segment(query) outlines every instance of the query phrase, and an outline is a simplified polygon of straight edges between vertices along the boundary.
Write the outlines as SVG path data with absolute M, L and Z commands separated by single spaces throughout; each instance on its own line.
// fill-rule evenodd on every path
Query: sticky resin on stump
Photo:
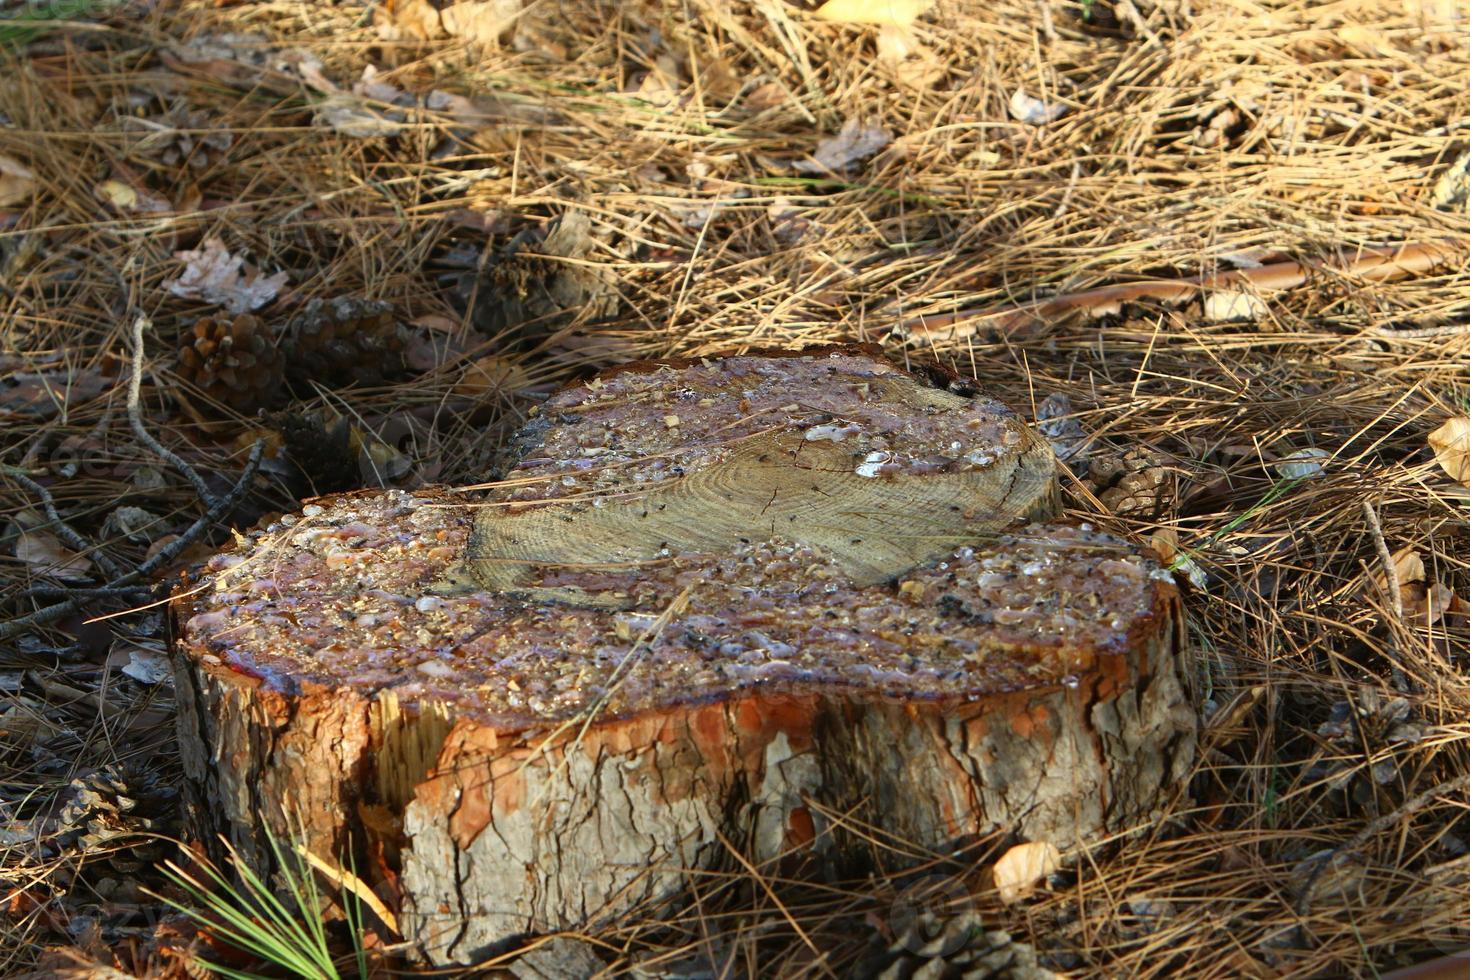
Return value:
M 1056 463 L 1046 443 L 1006 409 L 953 379 L 909 374 L 862 347 L 633 365 L 556 394 L 517 436 L 500 480 L 483 496 L 434 489 L 366 492 L 325 498 L 242 539 L 208 564 L 199 591 L 174 600 L 181 742 L 198 827 L 224 833 L 251 859 L 265 863 L 264 828 L 287 834 L 301 820 L 311 849 L 327 858 L 354 847 L 368 873 L 395 881 L 404 933 L 435 964 L 469 963 L 519 934 L 586 926 L 679 893 L 683 870 L 727 862 L 723 836 L 759 862 L 796 848 L 825 861 L 849 843 L 821 817 L 834 810 L 929 849 L 1001 829 L 1067 847 L 1143 819 L 1180 778 L 1192 758 L 1196 721 L 1186 690 L 1178 593 L 1153 559 L 1089 527 L 1057 524 Z

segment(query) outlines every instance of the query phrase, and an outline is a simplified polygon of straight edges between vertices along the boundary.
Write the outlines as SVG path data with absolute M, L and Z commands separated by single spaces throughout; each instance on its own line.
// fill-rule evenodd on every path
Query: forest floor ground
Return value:
M 180 828 L 165 615 L 156 603 L 178 572 L 242 527 L 318 492 L 374 485 L 481 480 L 505 432 L 562 380 L 632 358 L 857 339 L 975 376 L 1069 453 L 1068 513 L 1163 552 L 1183 579 L 1205 723 L 1190 785 L 1149 823 L 1085 851 L 1024 902 L 1002 903 L 982 856 L 951 875 L 964 912 L 1034 948 L 1045 967 L 1077 977 L 1377 975 L 1470 946 L 1470 643 L 1470 494 L 1440 464 L 1470 465 L 1428 438 L 1470 414 L 1470 176 L 1470 22 L 1454 1 L 1245 2 L 1205 0 L 940 0 L 907 28 L 827 21 L 789 0 L 469 3 L 196 2 L 1 5 L 0 90 L 0 973 L 188 975 L 156 869 Z M 646 976 L 845 976 L 891 923 L 901 880 L 809 889 L 736 874 L 691 917 L 619 923 L 586 937 L 612 974 L 638 967 Z M 346 297 L 392 304 L 387 319 L 357 306 L 322 339 L 308 304 Z M 230 513 L 190 529 L 239 479 L 258 440 L 266 453 Z M 138 318 L 146 319 L 138 408 L 127 405 Z M 226 335 L 252 356 L 226 364 L 217 348 Z

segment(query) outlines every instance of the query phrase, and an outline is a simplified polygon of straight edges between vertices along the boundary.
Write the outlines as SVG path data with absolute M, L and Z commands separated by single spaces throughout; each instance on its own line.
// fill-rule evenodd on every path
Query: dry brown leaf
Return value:
M 887 24 L 880 29 L 877 40 L 878 61 L 890 70 L 894 78 L 903 87 L 909 89 L 928 89 L 946 73 L 945 63 L 924 47 L 909 28 Z
M 755 112 L 761 112 L 784 105 L 792 101 L 787 89 L 775 82 L 765 82 L 753 89 L 744 96 L 742 103 L 749 110 Z
M 1428 435 L 1428 443 L 1434 451 L 1436 460 L 1440 466 L 1450 477 L 1463 485 L 1470 486 L 1470 417 L 1458 416 L 1449 419 Z
M 1404 585 L 1401 590 L 1404 617 L 1408 626 L 1434 626 L 1447 614 L 1455 610 L 1459 604 L 1458 598 L 1449 586 L 1437 581 L 1427 586 L 1422 582 L 1415 582 Z
M 699 83 L 702 94 L 708 99 L 719 105 L 729 104 L 739 93 L 742 87 L 742 81 L 729 61 L 723 57 L 712 56 L 699 65 Z
M 1396 576 L 1401 588 L 1413 583 L 1426 581 L 1426 569 L 1422 558 L 1413 546 L 1405 546 L 1391 555 Z M 1385 575 L 1381 571 L 1373 577 L 1380 588 L 1386 588 L 1387 584 Z
M 854 117 L 848 120 L 836 135 L 820 141 L 810 160 L 796 162 L 795 169 L 803 173 L 815 173 L 842 172 L 864 158 L 876 153 L 892 140 L 892 135 L 886 128 Z
M 410 321 L 410 325 L 446 334 L 453 333 L 459 329 L 461 323 L 458 319 L 442 314 L 431 314 L 422 315 Z
M 0 380 L 0 418 L 10 413 L 44 419 L 51 418 L 98 395 L 108 387 L 108 380 L 98 371 L 49 371 L 40 373 L 20 372 Z
M 442 36 L 443 32 L 439 11 L 427 0 L 386 0 L 375 10 L 374 21 L 378 36 L 385 41 L 414 41 L 421 42 Z
M 1264 695 L 1267 689 L 1262 685 L 1257 685 L 1239 692 L 1217 710 L 1209 719 L 1207 727 L 1211 734 L 1234 728 L 1242 724 Z M 1226 743 L 1223 738 L 1215 740 L 1217 745 Z
M 1037 126 L 1048 124 L 1058 119 L 1066 112 L 1068 107 L 1061 103 L 1047 103 L 1028 94 L 1018 88 L 1009 99 L 1008 108 L 1012 117 L 1022 122 Z
M 88 579 L 92 562 L 84 556 L 65 547 L 55 535 L 42 530 L 27 530 L 21 532 L 14 547 L 15 556 L 32 567 L 35 573 L 69 581 L 76 581 Z
M 1267 304 L 1256 294 L 1240 290 L 1217 290 L 1206 294 L 1203 303 L 1204 318 L 1210 322 L 1255 321 L 1264 318 L 1268 311 Z
M 27 167 L 8 155 L 0 154 L 0 207 L 11 207 L 22 203 L 30 198 L 34 192 L 36 185 L 34 173 Z
M 630 94 L 651 105 L 658 106 L 669 106 L 677 103 L 682 85 L 681 72 L 678 64 L 670 55 L 660 55 L 655 61 L 653 69 L 643 76 L 637 85 L 629 89 Z
M 1009 849 L 996 863 L 993 872 L 996 887 L 1003 902 L 1010 904 L 1020 901 L 1033 893 L 1037 884 L 1060 867 L 1061 852 L 1047 840 L 1019 844 Z
M 510 394 L 528 386 L 530 382 L 524 369 L 512 360 L 493 354 L 482 357 L 468 365 L 460 379 L 454 386 L 455 394 L 478 401 Z
M 520 0 L 470 0 L 446 7 L 439 12 L 444 29 L 452 36 L 483 45 L 491 46 L 498 45 L 502 36 L 513 27 L 521 12 Z
M 933 6 L 934 0 L 828 0 L 814 12 L 816 17 L 823 20 L 839 23 L 905 26 L 912 24 L 917 17 Z
M 1445 615 L 1456 607 L 1458 599 L 1454 591 L 1442 582 L 1436 582 L 1428 589 L 1427 602 L 1427 613 L 1429 625 L 1437 624 Z
M 1157 554 L 1160 561 L 1166 565 L 1173 560 L 1178 552 L 1178 533 L 1176 529 L 1171 527 L 1166 527 L 1155 530 L 1148 541 L 1148 546 Z
M 94 188 L 94 193 L 105 204 L 122 213 L 164 213 L 172 210 L 172 205 L 163 198 L 118 179 L 104 180 Z
M 173 295 L 220 305 L 231 313 L 238 314 L 257 309 L 273 299 L 288 279 L 285 271 L 264 277 L 255 269 L 242 269 L 245 260 L 229 253 L 218 238 L 210 237 L 205 239 L 200 249 L 176 252 L 174 257 L 186 263 L 185 271 L 176 279 L 165 281 L 165 285 Z

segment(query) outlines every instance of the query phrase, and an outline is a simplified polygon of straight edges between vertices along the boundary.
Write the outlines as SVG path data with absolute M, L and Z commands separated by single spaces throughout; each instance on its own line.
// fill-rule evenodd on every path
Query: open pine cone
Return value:
M 857 966 L 852 975 L 861 980 L 1058 980 L 1057 974 L 1040 966 L 1034 949 L 1026 944 L 1014 942 L 1008 933 L 999 930 L 987 931 L 977 913 L 970 909 L 947 917 L 925 909 L 887 944 L 875 936 L 870 953 Z
M 167 850 L 167 843 L 157 834 L 172 830 L 172 823 L 176 817 L 177 791 L 153 772 L 112 764 L 74 778 L 67 789 L 58 817 L 60 832 L 73 848 L 79 848 L 88 855 L 88 869 L 95 874 L 108 871 L 114 874 L 134 875 L 145 865 L 154 864 Z
M 247 414 L 271 404 L 280 394 L 284 377 L 284 358 L 276 345 L 270 329 L 257 317 L 247 313 L 230 318 L 219 316 L 202 318 L 183 336 L 178 361 L 178 373 L 216 402 Z
M 334 386 L 352 384 L 377 385 L 402 370 L 405 343 L 391 304 L 345 296 L 328 300 L 314 299 L 287 326 L 282 342 L 291 355 L 289 370 L 290 378 L 300 394 L 310 393 L 309 381 Z
M 573 210 L 559 218 L 545 240 L 538 245 L 514 241 L 497 260 L 489 264 L 481 274 L 473 318 L 478 330 L 502 340 L 529 326 L 532 338 L 550 334 L 573 322 L 591 322 L 616 313 L 620 300 L 609 271 L 590 260 L 596 247 L 589 218 L 583 212 Z M 474 281 L 472 277 L 463 284 L 467 296 L 473 289 Z

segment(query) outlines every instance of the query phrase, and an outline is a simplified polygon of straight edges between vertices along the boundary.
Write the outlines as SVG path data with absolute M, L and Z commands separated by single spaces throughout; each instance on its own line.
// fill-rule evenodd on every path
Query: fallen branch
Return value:
M 133 327 L 132 374 L 129 381 L 128 413 L 133 430 L 142 442 L 182 474 L 191 483 L 207 510 L 183 532 L 132 571 L 118 575 L 99 589 L 70 590 L 70 598 L 0 624 L 0 642 L 4 642 L 78 611 L 84 599 L 119 590 L 142 580 L 171 561 L 204 535 L 213 524 L 227 515 L 245 497 L 263 458 L 265 442 L 261 439 L 255 442 L 240 477 L 228 493 L 221 496 L 210 492 L 202 477 L 193 467 L 147 432 L 141 417 L 141 379 L 144 368 L 142 333 L 148 322 L 146 317 L 138 316 Z M 22 475 L 11 473 L 12 477 L 40 495 L 50 519 L 76 539 L 66 541 L 74 548 L 78 541 L 86 551 L 87 541 L 61 521 L 47 490 Z
M 1303 285 L 1315 275 L 1351 276 L 1367 281 L 1382 282 L 1464 263 L 1465 242 L 1442 240 L 1407 244 L 1379 250 L 1366 250 L 1349 259 L 1333 262 L 1285 262 L 1173 280 L 1147 280 L 1055 296 L 1027 303 L 915 317 L 899 322 L 893 333 L 914 343 L 964 339 L 988 329 L 1003 335 L 1045 319 L 1079 311 L 1098 316 L 1119 312 L 1124 304 L 1144 300 L 1180 303 L 1213 290 L 1247 288 L 1262 292 L 1281 291 Z
M 1384 571 L 1390 606 L 1395 620 L 1389 627 L 1389 642 L 1393 649 L 1391 660 L 1393 686 L 1401 693 L 1407 693 L 1411 690 L 1406 673 L 1399 662 L 1398 644 L 1396 638 L 1404 623 L 1404 610 L 1400 579 L 1377 516 L 1370 502 L 1365 499 L 1360 503 L 1373 542 Z
M 127 411 L 133 432 L 141 442 L 188 480 L 198 496 L 208 506 L 214 506 L 215 497 L 200 474 L 188 463 L 160 442 L 148 432 L 142 420 L 141 405 L 141 382 L 143 370 L 143 332 L 152 323 L 146 316 L 140 315 L 135 318 L 132 328 L 133 354 L 127 401 Z
M 116 576 L 123 573 L 120 566 L 62 518 L 48 489 L 15 467 L 5 466 L 3 470 L 5 475 L 39 498 L 49 523 L 35 530 L 50 528 L 63 543 L 78 553 L 90 554 L 105 574 Z
M 1398 808 L 1371 821 L 1348 841 L 1321 856 L 1302 887 L 1296 905 L 1297 912 L 1303 916 L 1308 915 L 1323 873 L 1338 857 L 1356 852 L 1366 843 L 1374 837 L 1414 814 L 1439 798 L 1470 788 L 1470 774 L 1463 774 L 1457 777 L 1442 782 L 1404 801 Z

